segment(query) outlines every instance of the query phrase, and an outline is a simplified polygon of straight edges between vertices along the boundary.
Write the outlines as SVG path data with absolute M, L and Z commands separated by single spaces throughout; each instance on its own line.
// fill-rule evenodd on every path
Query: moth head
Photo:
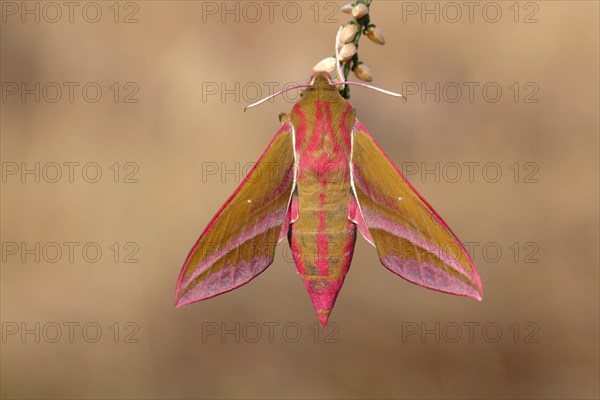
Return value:
M 313 73 L 311 77 L 310 83 L 312 90 L 336 90 L 338 89 L 334 86 L 334 82 L 328 72 L 319 71 Z

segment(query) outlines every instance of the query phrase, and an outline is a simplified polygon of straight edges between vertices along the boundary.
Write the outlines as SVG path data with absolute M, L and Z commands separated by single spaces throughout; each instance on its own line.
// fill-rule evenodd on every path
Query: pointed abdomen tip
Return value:
M 325 313 L 318 312 L 318 317 L 319 321 L 323 328 L 326 328 L 327 326 L 328 321 L 330 313 L 330 311 L 327 311 L 325 315 Z

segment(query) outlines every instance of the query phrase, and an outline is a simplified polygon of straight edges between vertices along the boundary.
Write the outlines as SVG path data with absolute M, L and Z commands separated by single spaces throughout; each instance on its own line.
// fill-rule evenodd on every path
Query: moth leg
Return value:
M 282 125 L 288 122 L 289 118 L 289 117 L 286 113 L 282 112 L 281 112 L 278 117 L 280 122 Z

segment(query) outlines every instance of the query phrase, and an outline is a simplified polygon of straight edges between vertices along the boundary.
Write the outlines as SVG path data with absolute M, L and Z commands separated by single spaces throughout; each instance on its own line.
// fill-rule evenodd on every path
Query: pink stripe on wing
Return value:
M 478 290 L 462 280 L 431 264 L 424 260 L 420 262 L 392 254 L 382 257 L 382 263 L 389 269 L 408 281 L 425 287 L 448 293 L 471 297 L 481 300 L 481 296 Z
M 448 249 L 443 249 L 439 246 L 430 243 L 422 237 L 419 233 L 413 232 L 405 227 L 387 219 L 384 217 L 374 212 L 363 210 L 363 216 L 367 222 L 368 226 L 372 229 L 381 229 L 387 231 L 393 235 L 407 240 L 419 247 L 438 257 L 442 262 L 448 265 L 466 277 L 472 277 L 472 274 L 464 269 L 460 264 L 457 259 L 449 254 Z
M 220 259 L 229 252 L 235 249 L 251 239 L 265 232 L 270 228 L 277 227 L 281 224 L 285 216 L 285 211 L 274 214 L 270 214 L 269 217 L 259 221 L 251 230 L 245 230 L 236 238 L 214 253 L 208 256 L 203 258 L 201 262 L 195 267 L 193 273 L 186 279 L 181 282 L 181 286 L 186 287 L 195 279 L 214 265 L 214 263 Z M 274 241 L 273 245 L 276 245 L 276 241 Z M 268 243 L 264 245 L 269 245 Z
M 271 257 L 254 256 L 251 260 L 241 260 L 238 264 L 229 266 L 213 273 L 183 294 L 177 303 L 178 307 L 194 302 L 201 301 L 232 290 L 243 285 L 264 271 L 271 263 Z
M 250 239 L 259 235 L 269 229 L 282 224 L 287 213 L 287 207 L 270 214 L 263 219 L 258 221 L 258 223 L 251 228 L 241 232 L 239 236 L 225 245 L 223 248 L 203 259 L 195 268 L 193 273 L 185 280 L 181 276 L 179 285 L 187 286 L 192 281 L 200 275 L 228 252 Z M 270 194 L 268 200 L 273 201 L 285 193 L 289 188 L 293 180 L 293 174 L 289 173 L 285 179 L 274 193 Z M 201 240 L 199 240 L 193 251 L 197 250 L 198 246 L 201 244 Z M 186 267 L 191 259 L 191 254 L 185 262 Z

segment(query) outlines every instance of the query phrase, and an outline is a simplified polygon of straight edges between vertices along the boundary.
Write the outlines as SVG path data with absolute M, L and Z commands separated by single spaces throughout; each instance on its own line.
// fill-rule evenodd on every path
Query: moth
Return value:
M 187 256 L 178 280 L 175 297 L 177 307 L 207 299 L 232 290 L 247 283 L 266 269 L 273 261 L 277 243 L 287 237 L 297 270 L 310 296 L 320 322 L 325 327 L 351 263 L 358 231 L 376 249 L 382 264 L 392 272 L 417 285 L 447 293 L 481 299 L 482 289 L 479 276 L 472 260 L 462 244 L 444 221 L 392 163 L 362 123 L 356 118 L 356 112 L 325 73 L 316 74 L 253 168 L 209 223 Z

